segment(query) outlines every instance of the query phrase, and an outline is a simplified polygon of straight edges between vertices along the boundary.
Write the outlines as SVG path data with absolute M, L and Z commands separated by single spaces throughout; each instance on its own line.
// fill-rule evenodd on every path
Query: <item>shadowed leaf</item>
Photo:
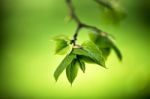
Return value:
M 102 54 L 105 59 L 106 61 L 107 59 L 107 58 L 109 55 L 111 51 L 111 48 L 101 48 Z
M 84 61 L 80 58 L 78 58 L 78 61 L 80 68 L 83 72 L 84 74 L 85 72 L 85 65 Z
M 103 33 L 89 33 L 89 36 L 90 38 L 99 48 L 100 49 L 102 50 L 102 53 L 106 60 L 107 58 L 108 57 L 110 53 L 110 49 L 112 48 L 115 52 L 119 60 L 122 60 L 122 56 L 120 51 L 115 44 L 113 39 L 111 39 L 113 38 L 109 36 L 109 35 L 102 32 Z
M 120 51 L 117 47 L 118 46 L 113 45 L 112 47 L 115 52 L 117 56 L 120 61 L 122 60 L 122 55 Z

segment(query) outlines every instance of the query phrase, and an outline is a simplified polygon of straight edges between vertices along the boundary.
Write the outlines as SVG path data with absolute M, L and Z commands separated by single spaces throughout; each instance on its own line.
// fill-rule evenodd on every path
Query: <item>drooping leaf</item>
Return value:
M 56 82 L 58 78 L 63 71 L 67 66 L 71 64 L 71 63 L 76 57 L 76 55 L 72 53 L 71 53 L 67 55 L 59 65 L 55 71 L 54 74 L 54 75 Z
M 122 60 L 122 55 L 120 51 L 117 46 L 113 44 L 112 47 L 115 52 L 117 56 L 120 61 Z
M 102 55 L 102 53 L 99 49 L 93 42 L 89 41 L 86 42 L 85 42 L 82 44 L 82 48 L 77 48 L 73 49 L 73 53 L 74 53 L 83 57 L 83 56 L 86 57 L 91 58 L 89 59 L 100 65 L 104 67 L 105 67 L 105 63 L 104 59 Z
M 66 73 L 68 81 L 72 84 L 76 77 L 78 72 L 78 66 L 79 64 L 77 59 L 74 59 L 70 65 L 66 68 Z
M 78 60 L 77 58 L 81 71 L 82 70 L 84 74 L 85 72 L 85 64 L 83 60 L 79 57 L 77 55 Z

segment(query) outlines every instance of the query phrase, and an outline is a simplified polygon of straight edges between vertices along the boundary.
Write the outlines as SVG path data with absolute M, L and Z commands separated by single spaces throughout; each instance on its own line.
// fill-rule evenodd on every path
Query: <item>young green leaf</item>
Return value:
M 77 75 L 78 71 L 78 64 L 79 64 L 77 59 L 74 59 L 70 65 L 66 68 L 66 73 L 68 81 L 72 84 Z
M 54 74 L 54 75 L 56 82 L 58 78 L 63 71 L 67 66 L 71 64 L 71 63 L 76 57 L 76 55 L 72 53 L 71 53 L 67 55 L 59 65 L 55 71 Z
M 62 39 L 59 39 L 56 41 L 56 45 L 55 54 L 57 54 L 61 55 L 66 53 L 69 49 L 69 45 L 67 41 Z

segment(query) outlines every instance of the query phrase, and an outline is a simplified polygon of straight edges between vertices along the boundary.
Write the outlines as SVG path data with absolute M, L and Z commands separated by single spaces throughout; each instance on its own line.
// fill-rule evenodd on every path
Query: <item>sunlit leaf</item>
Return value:
M 79 63 L 77 62 L 80 62 L 76 59 L 75 58 L 69 66 L 67 66 L 66 70 L 66 74 L 69 82 L 72 84 L 77 75 L 78 71 L 78 67 Z
M 56 54 L 62 55 L 67 53 L 70 49 L 70 48 L 69 44 L 70 40 L 67 36 L 63 35 L 58 35 L 60 36 L 56 36 L 52 39 L 56 41 L 55 55 Z
M 76 55 L 71 53 L 67 55 L 59 65 L 55 71 L 54 74 L 54 75 L 56 82 L 58 78 L 63 71 L 67 66 L 71 64 L 71 63 L 76 57 Z
M 67 41 L 62 39 L 60 39 L 56 41 L 56 45 L 55 54 L 57 54 L 61 55 L 67 53 L 69 49 L 69 45 Z

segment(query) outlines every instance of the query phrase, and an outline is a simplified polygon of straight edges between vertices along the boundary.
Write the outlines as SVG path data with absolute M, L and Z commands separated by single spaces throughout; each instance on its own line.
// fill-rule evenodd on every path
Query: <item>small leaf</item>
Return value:
M 67 41 L 59 39 L 59 40 L 56 41 L 56 45 L 55 54 L 57 54 L 61 55 L 66 53 L 69 49 L 69 45 Z
M 69 82 L 72 84 L 77 75 L 78 71 L 78 60 L 76 59 L 74 59 L 70 65 L 66 68 L 66 74 Z
M 84 74 L 85 72 L 85 65 L 84 61 L 80 58 L 78 57 L 80 56 L 77 56 L 79 65 L 81 70 L 83 71 Z
M 71 53 L 67 55 L 59 65 L 55 71 L 54 74 L 54 75 L 56 82 L 58 78 L 63 71 L 67 66 L 71 64 L 71 63 L 76 57 L 76 55 Z

